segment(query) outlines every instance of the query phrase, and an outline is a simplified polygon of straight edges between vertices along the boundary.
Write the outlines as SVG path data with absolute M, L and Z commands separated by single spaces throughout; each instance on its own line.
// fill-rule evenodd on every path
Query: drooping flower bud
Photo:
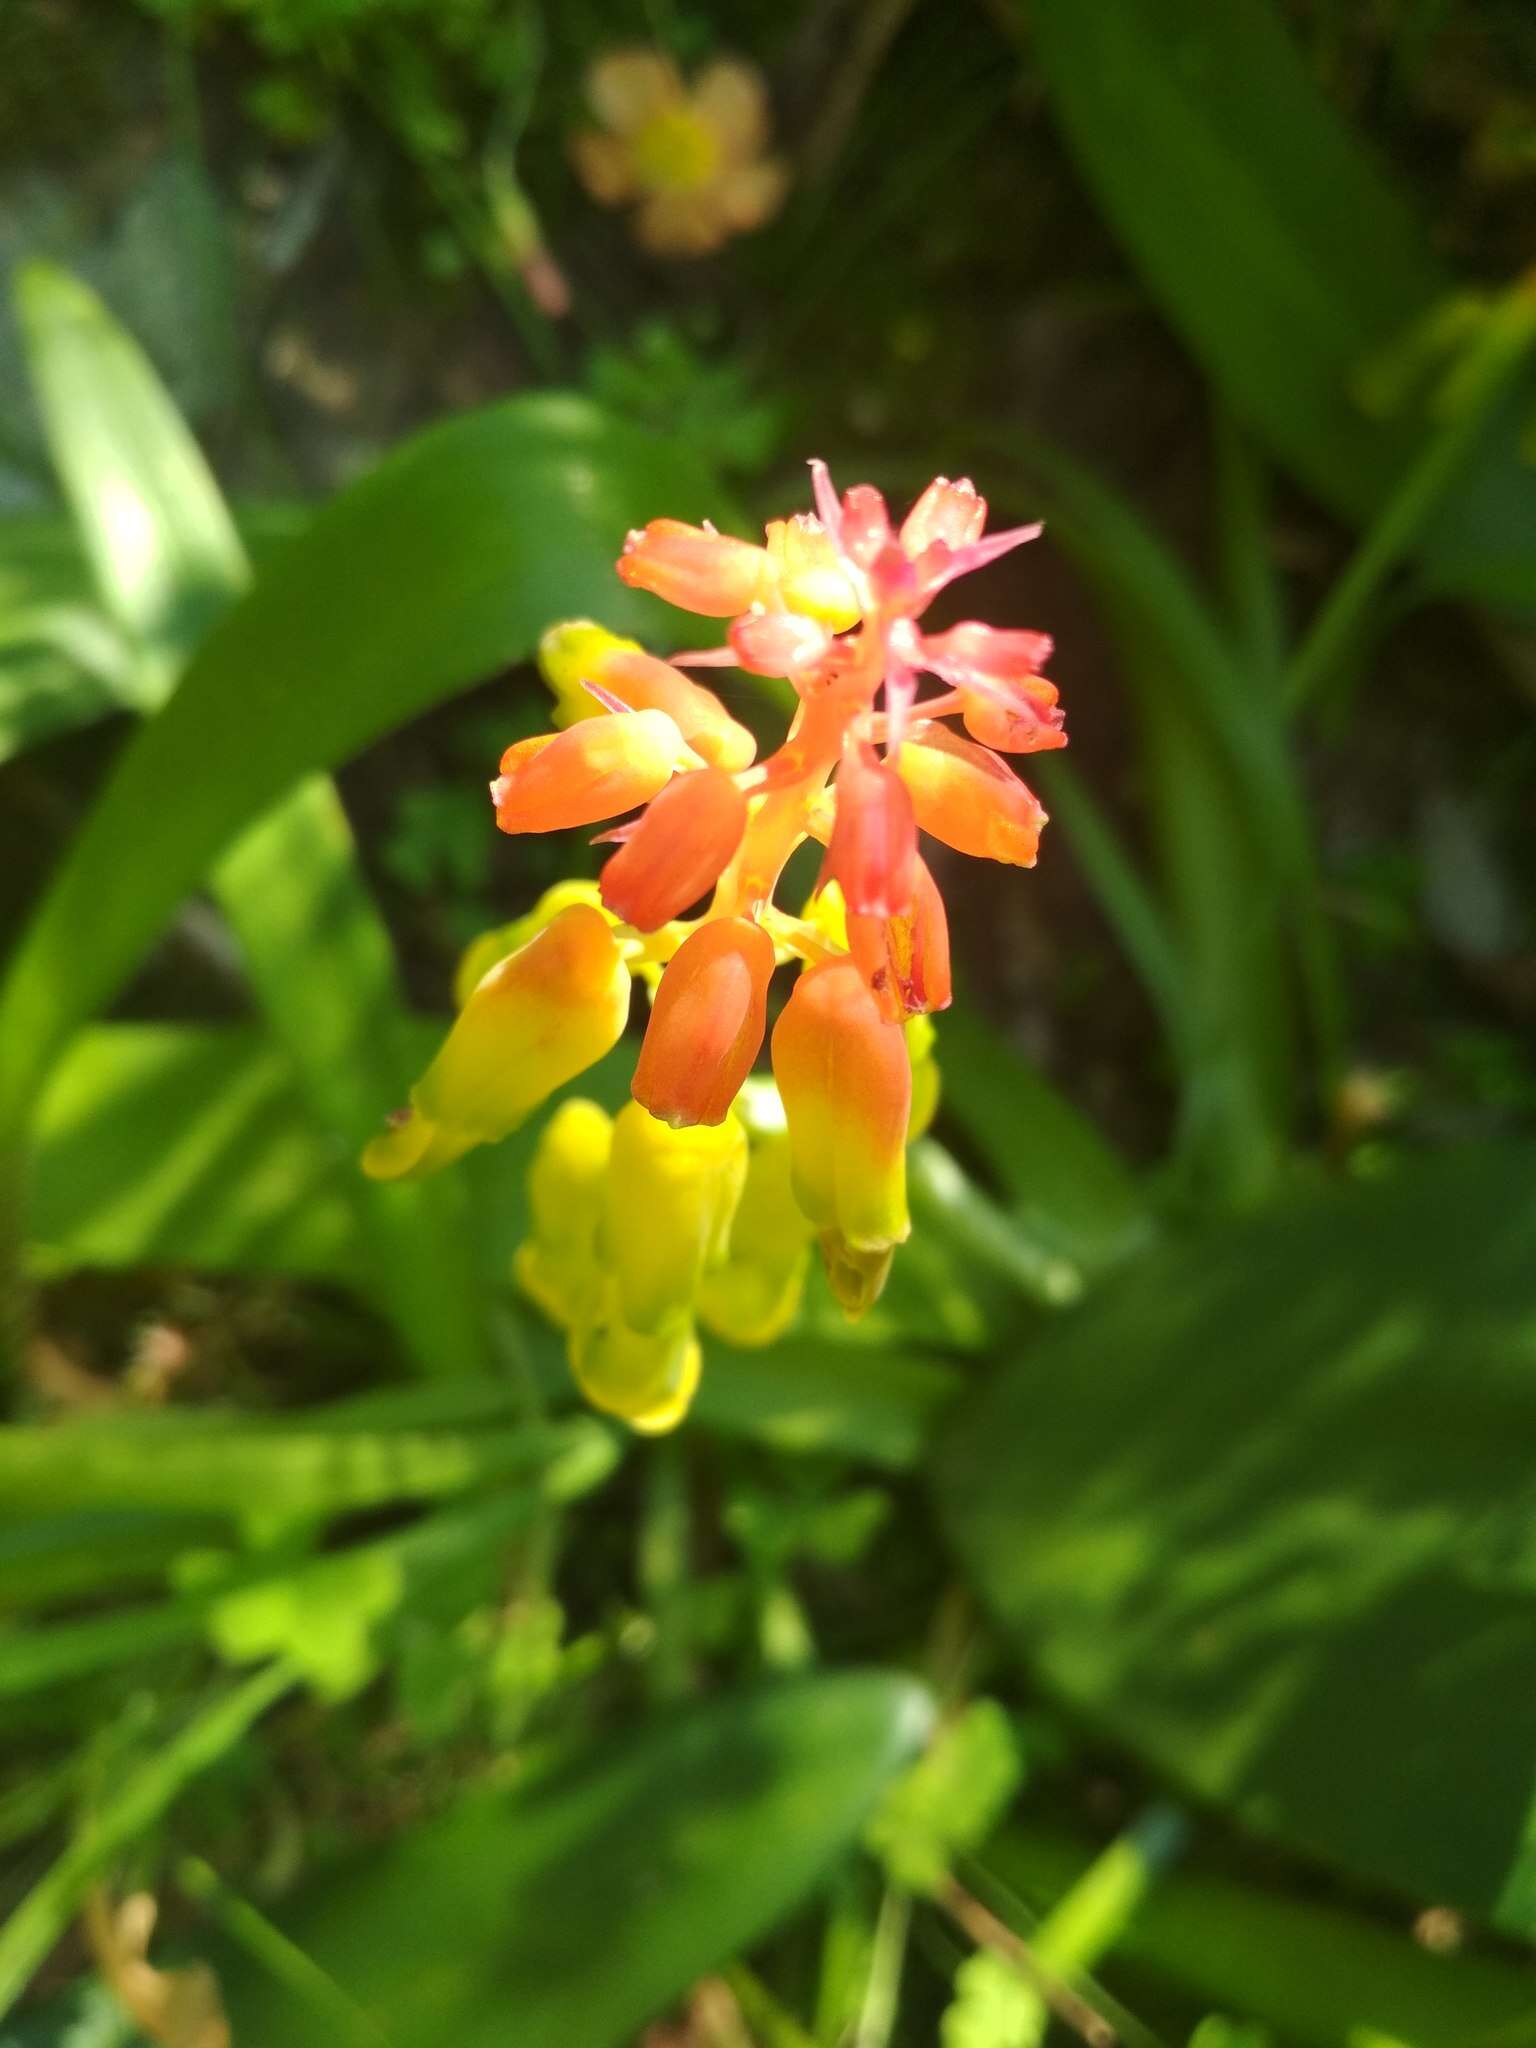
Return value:
M 499 775 L 490 786 L 499 828 L 510 834 L 549 831 L 600 822 L 650 801 L 679 768 L 694 762 L 673 719 L 658 710 L 618 713 L 579 722 L 565 731 L 516 742 L 502 755 Z
M 910 729 L 897 761 L 898 772 L 912 795 L 918 826 L 960 852 L 1025 867 L 1034 865 L 1046 813 L 1034 794 L 994 753 L 956 736 L 935 721 L 921 721 Z
M 846 920 L 848 947 L 884 1014 L 892 1018 L 948 1008 L 952 999 L 948 926 L 943 899 L 925 862 L 915 858 L 912 904 L 907 914 L 885 918 L 849 913 Z
M 782 1129 L 752 1138 L 745 1185 L 732 1228 L 729 1255 L 725 1263 L 705 1274 L 698 1296 L 699 1319 L 711 1332 L 740 1347 L 756 1347 L 772 1343 L 790 1327 L 799 1311 L 814 1232 L 793 1194 L 788 1134 Z
M 596 1102 L 572 1097 L 555 1111 L 541 1134 L 527 1180 L 531 1218 L 530 1234 L 514 1253 L 514 1274 L 521 1288 L 553 1320 L 567 1329 L 588 1316 L 600 1282 L 597 1237 L 603 1211 L 603 1193 L 612 1146 L 613 1120 Z
M 708 767 L 677 777 L 652 800 L 635 829 L 606 864 L 601 879 L 602 901 L 611 912 L 640 931 L 649 932 L 678 917 L 712 888 L 738 848 L 747 820 L 747 800 L 731 777 L 720 769 Z
M 783 1100 L 791 1147 L 793 1186 L 801 1207 L 823 1236 L 830 1278 L 853 1313 L 869 1305 L 868 1285 L 875 1263 L 910 1234 L 906 1202 L 905 1147 L 911 1095 L 911 1072 L 902 1026 L 884 1017 L 852 960 L 810 967 L 800 977 L 772 1036 L 773 1072 Z
M 617 568 L 621 580 L 632 587 L 644 589 L 681 608 L 706 617 L 732 617 L 744 612 L 772 589 L 768 552 L 762 547 L 713 530 L 662 517 L 628 534 Z
M 895 917 L 911 912 L 917 856 L 917 835 L 912 796 L 893 767 L 877 758 L 872 747 L 862 741 L 844 750 L 835 785 L 836 810 L 825 862 L 826 872 L 838 882 L 849 916 Z
M 590 621 L 576 619 L 550 628 L 540 640 L 539 666 L 556 699 L 555 723 L 562 727 L 605 714 L 605 707 L 586 685 L 592 683 L 633 710 L 657 710 L 671 716 L 690 748 L 704 761 L 734 774 L 752 764 L 757 744 L 751 732 L 732 718 L 716 694 L 668 663 L 646 653 L 637 642 L 611 633 Z
M 760 926 L 748 918 L 712 919 L 689 935 L 664 971 L 635 1071 L 632 1094 L 655 1117 L 677 1128 L 721 1123 L 750 1071 L 766 1029 L 766 989 L 774 967 L 774 945 Z
M 731 1225 L 747 1171 L 747 1137 L 739 1119 L 730 1116 L 717 1125 L 675 1129 L 657 1120 L 638 1101 L 626 1104 L 615 1120 L 607 1177 L 601 1243 L 610 1265 L 624 1324 L 641 1334 L 655 1334 L 679 1317 L 691 1317 L 704 1271 L 725 1261 Z
M 585 1398 L 598 1410 L 617 1416 L 641 1434 L 662 1434 L 676 1427 L 687 1413 L 700 1379 L 702 1356 L 691 1320 L 684 1317 L 653 1334 L 632 1331 L 616 1314 L 607 1314 L 572 1335 L 568 1348 L 572 1372 Z
M 607 920 L 596 909 L 577 903 L 563 912 L 528 944 L 493 966 L 474 989 L 429 1068 L 411 1092 L 410 1106 L 365 1148 L 361 1164 L 370 1177 L 388 1179 L 438 1170 L 477 1145 L 506 1137 L 542 1100 L 611 1050 L 622 1034 L 629 1011 L 630 978 Z

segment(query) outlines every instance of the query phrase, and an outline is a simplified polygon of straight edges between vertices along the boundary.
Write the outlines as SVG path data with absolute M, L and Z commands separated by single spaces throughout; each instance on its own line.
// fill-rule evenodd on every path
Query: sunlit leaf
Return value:
M 453 1812 L 319 1880 L 280 1923 L 399 2046 L 451 2039 L 457 2048 L 615 2048 L 696 1977 L 773 1928 L 853 1839 L 877 1794 L 923 1736 L 925 1697 L 910 1682 L 874 1673 L 813 1678 L 727 1699 L 573 1755 L 552 1779 L 523 1790 L 474 1795 Z M 236 2037 L 300 2048 L 335 2040 L 328 2025 L 242 1959 L 221 1972 Z
M 1374 418 L 1355 396 L 1366 364 L 1449 292 L 1452 282 L 1431 257 L 1410 209 L 1308 77 L 1295 42 L 1270 0 L 1097 0 L 1095 5 L 1030 7 L 1026 30 L 1074 153 L 1106 215 L 1160 304 L 1246 424 L 1323 500 L 1348 517 L 1364 521 L 1378 508 L 1429 430 L 1410 410 Z M 1506 432 L 1469 474 L 1427 536 L 1424 553 L 1437 583 L 1529 608 L 1536 600 L 1536 477 Z
M 1161 1769 L 1249 1824 L 1419 1897 L 1461 1904 L 1525 1932 L 1536 1926 L 1536 1874 L 1528 1845 L 1536 1730 L 1528 1703 L 1536 1683 L 1536 1557 L 1529 1536 L 1534 1483 L 1526 1447 L 1536 1423 L 1536 1154 L 1519 1147 L 1451 1155 L 1378 1187 L 1340 1192 L 1142 1259 L 1041 1337 L 965 1411 L 937 1461 L 937 1495 L 960 1552 L 1022 1651 L 1051 1685 Z

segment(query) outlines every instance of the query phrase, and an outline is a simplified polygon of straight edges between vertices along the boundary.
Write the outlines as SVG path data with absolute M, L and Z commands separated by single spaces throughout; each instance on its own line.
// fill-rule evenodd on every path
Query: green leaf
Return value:
M 16 286 L 18 314 L 50 445 L 104 604 L 133 636 L 141 654 L 142 703 L 147 707 L 164 700 L 185 655 L 248 580 L 245 556 L 234 524 L 194 442 L 142 352 L 89 289 L 52 264 L 33 262 L 19 270 Z
M 885 1868 L 889 1881 L 903 1890 L 924 1895 L 937 1891 L 946 1879 L 956 1856 L 979 1848 L 993 1830 L 1021 1783 L 1024 1769 L 1018 1741 L 1005 1710 L 994 1700 L 973 1701 L 959 1716 L 941 1727 L 927 1753 L 890 1787 L 866 1830 L 866 1844 Z
M 232 519 L 195 442 L 148 362 L 90 291 L 50 265 L 32 264 L 20 273 L 17 302 L 49 440 L 105 605 L 134 646 L 138 701 L 145 709 L 162 702 L 210 624 L 248 586 L 249 568 Z M 351 1150 L 363 1143 L 385 1105 L 398 1101 L 412 1078 L 391 945 L 357 864 L 351 832 L 333 785 L 314 775 L 241 835 L 214 870 L 214 892 L 240 946 L 255 992 L 290 1056 L 317 1120 Z M 474 1371 L 487 1362 L 460 1188 L 382 1189 L 358 1176 L 346 1188 L 371 1249 L 375 1291 L 394 1316 L 417 1362 L 428 1369 Z
M 764 1935 L 794 1907 L 853 1839 L 878 1793 L 923 1736 L 925 1696 L 906 1680 L 863 1672 L 810 1679 L 726 1699 L 579 1752 L 554 1778 L 526 1789 L 471 1796 L 454 1812 L 321 1879 L 279 1922 L 400 2048 L 438 2039 L 462 2048 L 606 2048 L 625 2040 L 699 1975 Z M 220 1971 L 235 2037 L 299 2048 L 335 2040 L 326 2023 L 239 1958 Z
M 1411 416 L 1371 417 L 1352 396 L 1362 368 L 1452 288 L 1430 257 L 1410 212 L 1310 80 L 1277 8 L 1263 0 L 1102 0 L 1102 5 L 1030 8 L 1028 34 L 1078 164 L 1151 291 L 1238 414 L 1297 477 L 1342 515 L 1363 523 L 1380 507 L 1429 429 Z M 1463 482 L 1424 545 L 1435 580 L 1448 587 L 1526 607 L 1536 600 L 1536 474 L 1522 465 L 1507 431 Z
M 295 1673 L 283 1664 L 272 1664 L 218 1695 L 191 1717 L 161 1751 L 124 1776 L 55 1863 L 37 1881 L 0 1928 L 0 2018 L 10 2010 L 34 1970 L 68 1926 L 90 1886 L 117 1857 L 160 1819 L 188 1784 L 236 1748 L 263 1713 L 295 1683 Z
M 1009 1961 L 989 1950 L 980 1950 L 967 1957 L 956 1970 L 954 1981 L 955 1996 L 940 2019 L 942 2048 L 1033 2048 L 1039 2037 L 1039 1995 Z
M 1403 1931 L 1337 1903 L 1290 1897 L 1230 1877 L 1175 1870 L 1162 1875 L 1141 1901 L 1117 1940 L 1117 1952 L 1128 1962 L 1151 1966 L 1213 2004 L 1269 2022 L 1302 2048 L 1355 2048 L 1355 2029 L 1398 2036 L 1416 2044 L 1465 2041 L 1487 2033 L 1513 2045 L 1530 2038 L 1527 2024 L 1536 2003 L 1529 1964 L 1491 1954 L 1431 1952 Z M 1034 1825 L 1009 1827 L 989 1847 L 986 1867 L 1039 1910 L 1072 1886 L 1091 1861 L 1092 1849 Z
M 1275 695 L 1256 688 L 1179 562 L 1127 503 L 1056 448 L 1030 436 L 1016 446 L 1033 497 L 1043 496 L 1055 539 L 1079 565 L 1105 606 L 1149 759 L 1149 805 L 1178 967 L 1177 980 L 1120 915 L 1123 940 L 1160 1013 L 1182 1081 L 1180 1150 L 1198 1188 L 1224 1201 L 1252 1201 L 1270 1186 L 1279 1166 L 1293 1109 L 1294 950 L 1326 1066 L 1337 1030 L 1330 948 L 1320 909 L 1310 820 Z M 1113 918 L 1118 904 L 1099 879 L 1101 900 Z
M 232 1413 L 228 1416 L 164 1413 L 0 1428 L 0 1494 L 9 1508 L 41 1509 L 154 1507 L 280 1522 L 337 1515 L 404 1501 L 438 1499 L 495 1481 L 505 1483 L 569 1466 L 577 1472 L 611 1457 L 612 1432 L 589 1417 L 540 1426 L 376 1431 L 327 1428 L 329 1411 L 319 1408 L 285 1428 Z
M 1058 1692 L 1168 1774 L 1251 1825 L 1417 1897 L 1460 1904 L 1522 1932 L 1536 1928 L 1531 1792 L 1536 1736 L 1527 1704 L 1536 1681 L 1536 1551 L 1529 1536 L 1536 1491 L 1527 1450 L 1536 1421 L 1536 1152 L 1516 1147 L 1451 1154 L 1374 1188 L 1343 1190 L 1146 1257 L 1057 1324 L 968 1406 L 939 1452 L 933 1483 L 958 1550 L 1024 1653 Z
M 661 509 L 685 519 L 722 511 L 706 480 L 674 450 L 573 397 L 526 397 L 451 420 L 411 441 L 325 510 L 203 642 L 174 696 L 124 753 L 13 960 L 0 1003 L 0 1127 L 17 1119 L 65 1037 L 114 996 L 181 901 L 206 875 L 220 852 L 303 775 L 330 767 L 441 699 L 525 656 L 551 618 L 590 612 L 629 632 L 658 616 L 617 582 L 610 567 L 626 528 Z
M 1038 1244 L 1044 1253 L 1090 1271 L 1121 1257 L 1144 1241 L 1151 1226 L 1146 1205 L 1127 1165 L 1094 1126 L 968 1005 L 962 1002 L 943 1017 L 938 1048 L 944 1119 L 957 1124 L 992 1175 L 1024 1237 Z

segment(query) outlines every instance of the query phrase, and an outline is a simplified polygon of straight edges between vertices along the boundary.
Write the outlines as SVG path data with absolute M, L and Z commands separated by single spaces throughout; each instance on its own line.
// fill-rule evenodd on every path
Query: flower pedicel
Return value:
M 816 513 L 771 523 L 763 546 L 662 518 L 629 535 L 617 568 L 623 581 L 706 617 L 730 619 L 725 648 L 664 662 L 588 621 L 552 627 L 539 651 L 559 729 L 508 748 L 491 790 L 500 829 L 515 834 L 602 823 L 628 812 L 597 884 L 561 884 L 520 922 L 476 943 L 461 975 L 459 1019 L 409 1101 L 364 1153 L 364 1170 L 381 1179 L 431 1171 L 509 1132 L 549 1095 L 614 1047 L 624 1031 L 630 974 L 647 980 L 654 998 L 628 1105 L 615 1119 L 590 1102 L 567 1102 L 546 1127 L 531 1173 L 532 1232 L 516 1261 L 522 1288 L 567 1330 L 572 1369 L 587 1398 L 646 1431 L 674 1426 L 699 1380 L 698 1322 L 738 1343 L 767 1343 L 794 1320 L 812 1238 L 839 1301 L 856 1316 L 879 1296 L 895 1248 L 908 1236 L 905 1145 L 931 1115 L 936 1093 L 928 1015 L 951 1001 L 945 905 L 918 848 L 921 831 L 962 852 L 1033 866 L 1046 813 L 1005 759 L 1066 744 L 1045 635 L 967 622 L 925 634 L 919 621 L 939 591 L 1037 534 L 1034 526 L 985 535 L 986 505 L 968 480 L 935 479 L 895 529 L 879 491 L 859 485 L 838 498 L 823 464 L 812 463 Z M 799 701 L 783 744 L 768 759 L 695 672 L 724 663 L 790 682 Z M 786 861 L 807 838 L 824 848 L 818 892 L 800 915 L 773 900 Z M 769 981 L 789 961 L 801 969 L 771 1035 L 772 1085 L 750 1076 L 767 1031 Z

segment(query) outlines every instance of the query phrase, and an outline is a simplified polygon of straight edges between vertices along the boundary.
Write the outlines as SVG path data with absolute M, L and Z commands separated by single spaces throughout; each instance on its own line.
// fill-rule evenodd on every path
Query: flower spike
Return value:
M 645 980 L 653 1000 L 626 1107 L 615 1120 L 591 1103 L 565 1103 L 550 1122 L 531 1169 L 531 1230 L 514 1263 L 518 1283 L 566 1332 L 571 1369 L 586 1398 L 644 1432 L 670 1428 L 685 1414 L 700 1375 L 699 1323 L 739 1344 L 769 1342 L 795 1315 L 814 1239 L 835 1297 L 855 1316 L 876 1300 L 908 1224 L 905 1148 L 932 1118 L 940 1094 L 931 1017 L 952 999 L 947 912 L 918 842 L 924 832 L 958 852 L 1023 867 L 1034 864 L 1046 813 L 1006 759 L 1066 744 L 1047 634 L 969 621 L 925 632 L 926 609 L 946 585 L 1036 536 L 1035 525 L 986 533 L 987 505 L 969 478 L 935 478 L 899 521 L 868 484 L 838 494 L 824 463 L 811 464 L 813 511 L 770 522 L 760 543 L 663 517 L 629 534 L 617 567 L 622 582 L 725 625 L 724 644 L 664 661 L 586 619 L 552 626 L 538 649 L 557 730 L 509 746 L 493 787 L 498 825 L 515 834 L 613 822 L 601 881 L 560 883 L 524 917 L 475 941 L 460 972 L 461 1016 L 410 1100 L 363 1161 L 379 1177 L 432 1171 L 513 1128 L 536 1104 L 614 1045 L 625 1023 L 631 974 Z M 760 763 L 753 733 L 687 670 L 732 666 L 790 682 L 797 700 L 784 742 Z M 633 132 L 634 106 L 681 92 L 676 74 L 650 60 L 604 71 L 600 94 L 612 135 Z M 787 862 L 808 839 L 825 848 L 820 889 L 798 917 L 774 902 Z M 771 1036 L 772 1083 L 751 1076 L 767 1031 L 769 982 L 787 960 L 802 970 Z

